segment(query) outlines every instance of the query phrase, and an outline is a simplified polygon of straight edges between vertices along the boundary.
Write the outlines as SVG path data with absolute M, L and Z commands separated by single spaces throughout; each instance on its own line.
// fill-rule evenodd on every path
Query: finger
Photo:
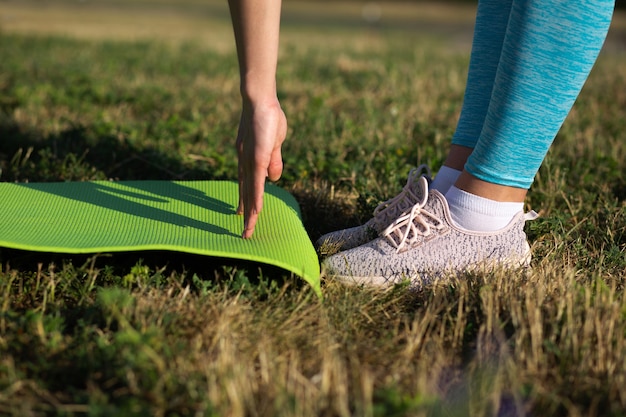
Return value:
M 259 215 L 263 207 L 263 199 L 265 180 L 267 176 L 267 170 L 261 166 L 257 165 L 254 170 L 253 178 L 251 180 L 246 182 L 246 192 L 244 212 L 244 230 L 241 236 L 245 239 L 248 239 L 253 235 Z

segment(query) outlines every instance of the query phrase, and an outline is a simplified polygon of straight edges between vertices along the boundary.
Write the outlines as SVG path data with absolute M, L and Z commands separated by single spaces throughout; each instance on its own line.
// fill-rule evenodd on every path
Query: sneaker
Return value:
M 483 268 L 490 269 L 498 266 L 517 267 L 529 266 L 530 260 L 530 247 L 523 229 L 526 221 L 535 219 L 538 215 L 533 211 L 526 213 L 521 212 L 504 228 L 495 232 L 477 232 L 464 229 L 455 225 L 451 219 L 448 204 L 444 196 L 436 190 L 428 190 L 428 181 L 424 176 L 417 180 L 415 196 L 419 196 L 419 201 L 410 209 L 403 213 L 381 233 L 380 237 L 366 244 L 331 256 L 323 262 L 323 275 L 349 283 L 388 286 L 410 279 L 411 286 L 420 287 L 447 273 L 457 273 Z
M 392 223 L 397 217 L 417 203 L 419 199 L 416 193 L 416 184 L 418 179 L 426 178 L 429 184 L 431 180 L 431 172 L 427 165 L 424 164 L 412 169 L 409 173 L 407 181 L 400 193 L 394 197 L 378 205 L 374 211 L 373 216 L 370 220 L 363 225 L 328 233 L 319 238 L 316 242 L 316 246 L 320 254 L 325 255 L 329 255 L 357 247 L 369 242 L 378 237 L 380 233 Z

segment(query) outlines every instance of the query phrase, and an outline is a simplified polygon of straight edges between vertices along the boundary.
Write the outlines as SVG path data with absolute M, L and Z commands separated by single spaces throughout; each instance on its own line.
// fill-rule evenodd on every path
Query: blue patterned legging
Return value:
M 498 184 L 528 189 L 550 146 L 568 114 L 595 62 L 604 42 L 614 9 L 614 0 L 479 0 L 467 86 L 460 118 L 452 143 L 474 149 L 465 166 L 465 170 L 479 179 Z

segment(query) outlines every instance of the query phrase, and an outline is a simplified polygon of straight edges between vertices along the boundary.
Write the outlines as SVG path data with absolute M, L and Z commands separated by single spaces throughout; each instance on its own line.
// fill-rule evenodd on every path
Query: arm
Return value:
M 244 239 L 252 236 L 260 213 L 262 209 L 265 178 L 275 181 L 279 179 L 283 168 L 281 153 L 281 146 L 286 137 L 287 121 L 278 101 L 276 91 L 276 74 L 281 4 L 281 0 L 229 0 L 231 15 L 237 48 L 239 65 L 242 101 L 242 111 L 236 144 L 238 153 L 239 204 L 237 214 L 244 214 L 244 229 L 242 235 Z

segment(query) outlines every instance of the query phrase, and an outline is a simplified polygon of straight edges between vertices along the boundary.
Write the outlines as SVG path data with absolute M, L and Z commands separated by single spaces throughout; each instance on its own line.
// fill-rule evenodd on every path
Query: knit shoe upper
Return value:
M 521 212 L 504 228 L 494 232 L 477 232 L 464 229 L 455 225 L 451 219 L 448 204 L 444 196 L 436 190 L 429 191 L 427 179 L 423 177 L 417 180 L 418 192 L 414 193 L 422 198 L 415 205 L 401 214 L 382 232 L 379 238 L 355 248 L 331 256 L 323 262 L 323 275 L 348 282 L 375 285 L 391 285 L 409 279 L 413 286 L 420 286 L 433 280 L 445 273 L 466 271 L 476 268 L 503 265 L 512 267 L 527 266 L 530 261 L 530 248 L 523 228 L 526 220 L 536 219 L 537 215 L 534 211 L 525 214 Z
M 405 185 L 399 194 L 392 198 L 379 204 L 374 211 L 372 218 L 363 225 L 328 233 L 319 238 L 316 242 L 316 246 L 322 255 L 331 254 L 344 250 L 350 249 L 367 243 L 378 237 L 380 233 L 392 223 L 400 214 L 410 208 L 423 197 L 421 194 L 424 190 L 417 186 L 417 181 L 424 176 L 430 183 L 431 172 L 427 165 L 421 165 L 410 171 Z

